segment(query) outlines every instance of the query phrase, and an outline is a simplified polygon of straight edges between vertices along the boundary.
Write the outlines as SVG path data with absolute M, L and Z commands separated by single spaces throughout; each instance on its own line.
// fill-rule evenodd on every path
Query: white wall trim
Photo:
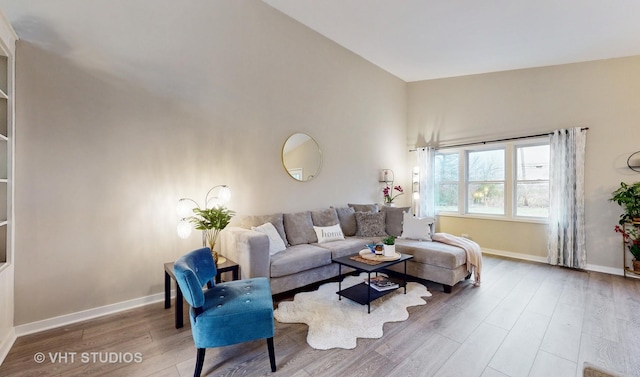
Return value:
M 499 250 L 484 248 L 482 248 L 482 253 L 487 254 L 500 256 L 523 260 L 543 263 L 547 264 L 547 258 L 545 257 L 536 256 Z M 622 268 L 614 268 L 610 267 L 591 264 L 587 264 L 585 270 L 590 271 L 605 273 L 613 275 L 623 276 Z
M 164 301 L 164 292 L 126 301 L 104 306 L 64 315 L 21 325 L 15 327 L 15 336 L 21 336 L 31 334 L 63 326 L 91 319 L 110 314 L 112 314 L 131 309 L 158 302 Z M 173 297 L 175 297 L 175 290 L 172 290 L 172 306 L 173 304 Z M 176 310 L 173 306 L 171 310 Z M 159 310 L 164 310 L 164 308 L 159 308 Z
M 544 263 L 548 263 L 546 257 L 543 257 L 526 254 L 512 252 L 500 250 L 485 248 L 481 248 L 483 254 L 487 254 L 500 256 L 529 261 Z
M 14 343 L 17 338 L 16 334 L 15 329 L 16 328 L 12 327 L 7 335 L 2 341 L 0 344 L 0 365 L 1 365 L 11 349 Z

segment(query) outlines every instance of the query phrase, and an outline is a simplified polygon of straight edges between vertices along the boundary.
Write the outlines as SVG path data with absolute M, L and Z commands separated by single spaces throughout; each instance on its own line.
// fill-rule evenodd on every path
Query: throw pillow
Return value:
M 434 221 L 433 217 L 418 218 L 409 213 L 404 213 L 402 238 L 418 240 L 423 241 L 431 241 L 430 226 Z
M 386 230 L 387 234 L 391 236 L 400 237 L 402 233 L 403 227 L 403 215 L 409 211 L 411 207 L 398 207 L 382 206 L 381 209 L 382 212 L 386 212 Z
M 347 236 L 355 236 L 357 228 L 356 220 L 355 215 L 355 210 L 350 207 L 339 207 L 341 208 L 336 208 L 336 210 L 339 222 L 344 235 Z
M 287 239 L 290 245 L 313 243 L 317 242 L 317 238 L 314 230 L 313 229 L 313 224 L 310 211 L 304 211 L 306 212 L 292 213 L 285 213 L 283 216 L 283 221 Z
M 386 228 L 385 219 L 386 212 L 355 212 L 357 227 L 356 236 L 361 237 L 384 237 L 388 236 L 385 229 Z
M 269 221 L 275 227 L 286 246 L 288 241 L 287 240 L 283 220 L 283 213 L 278 213 L 276 214 L 268 215 L 250 216 L 246 216 L 241 219 L 240 226 L 247 229 L 251 229 L 251 227 L 256 227 L 261 225 Z
M 323 243 L 327 242 L 340 240 L 344 240 L 344 235 L 339 224 L 336 224 L 332 226 L 322 227 L 314 226 L 314 230 L 316 233 L 318 239 L 318 243 Z
M 286 249 L 284 242 L 280 236 L 278 232 L 272 223 L 268 222 L 264 224 L 257 227 L 252 227 L 252 230 L 257 231 L 263 233 L 267 235 L 269 239 L 269 245 L 270 255 L 274 255 L 277 253 Z
M 348 204 L 348 206 L 354 208 L 355 212 L 379 212 L 378 205 L 376 204 Z
M 326 208 L 328 209 L 317 210 L 311 212 L 312 221 L 314 226 L 324 227 L 333 225 L 338 224 L 339 220 L 335 209 L 333 208 Z

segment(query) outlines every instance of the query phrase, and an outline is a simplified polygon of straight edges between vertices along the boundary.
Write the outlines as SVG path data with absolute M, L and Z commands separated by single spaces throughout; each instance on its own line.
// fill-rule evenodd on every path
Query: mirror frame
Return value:
M 317 140 L 308 134 L 301 132 L 295 132 L 287 137 L 282 147 L 281 154 L 281 161 L 282 165 L 286 172 L 288 176 L 295 180 L 299 182 L 308 182 L 312 180 L 318 176 L 321 170 L 323 163 L 323 158 L 321 149 Z M 306 136 L 309 140 L 313 142 L 317 151 L 317 161 L 318 159 L 317 167 L 313 173 L 314 174 L 310 174 L 310 178 L 298 178 L 294 175 L 297 174 L 291 171 L 300 170 L 300 174 L 304 173 L 302 168 L 297 167 L 293 168 L 288 167 L 285 161 L 285 150 L 287 147 L 287 143 L 293 138 L 300 137 L 296 135 Z M 305 141 L 305 143 L 309 141 Z

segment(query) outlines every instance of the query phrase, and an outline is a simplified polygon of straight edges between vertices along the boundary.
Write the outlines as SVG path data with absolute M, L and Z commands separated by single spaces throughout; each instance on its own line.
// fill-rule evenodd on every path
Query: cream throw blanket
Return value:
M 474 286 L 480 286 L 481 280 L 480 281 L 482 265 L 482 255 L 480 247 L 477 243 L 469 239 L 452 235 L 447 233 L 434 233 L 432 236 L 432 240 L 450 245 L 459 247 L 466 251 L 466 264 L 468 273 L 474 271 L 474 277 L 475 281 Z

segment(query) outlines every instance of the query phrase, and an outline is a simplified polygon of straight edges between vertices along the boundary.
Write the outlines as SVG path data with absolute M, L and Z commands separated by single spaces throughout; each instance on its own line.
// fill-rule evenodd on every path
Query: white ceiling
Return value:
M 640 1 L 636 0 L 262 0 L 275 8 L 407 82 L 430 79 L 570 63 L 636 55 L 640 55 Z

